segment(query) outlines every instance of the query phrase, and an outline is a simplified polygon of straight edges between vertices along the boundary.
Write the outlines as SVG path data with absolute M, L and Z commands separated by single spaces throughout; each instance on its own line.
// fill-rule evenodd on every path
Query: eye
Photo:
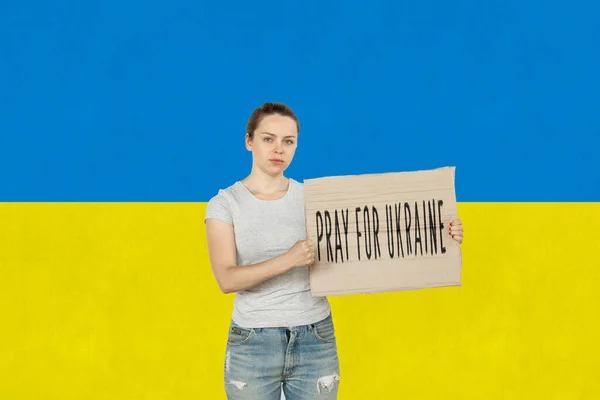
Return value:
M 286 141 L 288 145 L 289 143 L 290 145 L 294 144 L 294 141 L 289 139 Z
M 267 142 L 271 141 L 271 138 L 269 137 L 265 137 L 263 140 Z

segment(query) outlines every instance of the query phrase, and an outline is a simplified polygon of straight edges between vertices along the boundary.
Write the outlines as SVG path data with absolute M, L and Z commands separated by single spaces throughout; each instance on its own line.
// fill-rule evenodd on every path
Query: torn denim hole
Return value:
M 247 387 L 247 383 L 245 382 L 233 380 L 230 380 L 229 383 L 234 386 L 239 390 L 243 390 L 246 385 Z
M 340 380 L 340 378 L 338 374 L 331 374 L 333 375 L 324 376 L 318 379 L 317 384 L 317 390 L 320 395 L 321 392 L 321 388 L 326 389 L 330 392 L 333 388 L 336 383 Z

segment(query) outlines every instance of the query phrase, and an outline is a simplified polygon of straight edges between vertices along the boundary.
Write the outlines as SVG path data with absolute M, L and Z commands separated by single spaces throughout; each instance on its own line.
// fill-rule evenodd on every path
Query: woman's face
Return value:
M 294 156 L 297 146 L 298 135 L 296 122 L 292 118 L 279 115 L 270 115 L 263 118 L 255 131 L 252 139 L 246 134 L 246 148 L 253 153 L 253 163 L 264 172 L 273 176 L 281 174 L 290 164 Z

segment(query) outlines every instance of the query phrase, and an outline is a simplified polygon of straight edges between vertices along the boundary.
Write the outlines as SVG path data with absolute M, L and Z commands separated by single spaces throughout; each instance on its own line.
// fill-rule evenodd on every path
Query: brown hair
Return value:
M 282 103 L 274 102 L 266 102 L 259 107 L 255 109 L 250 117 L 246 127 L 246 131 L 252 140 L 255 130 L 265 116 L 277 114 L 283 116 L 292 118 L 296 122 L 298 133 L 300 129 L 299 126 L 299 122 L 297 117 L 290 107 Z

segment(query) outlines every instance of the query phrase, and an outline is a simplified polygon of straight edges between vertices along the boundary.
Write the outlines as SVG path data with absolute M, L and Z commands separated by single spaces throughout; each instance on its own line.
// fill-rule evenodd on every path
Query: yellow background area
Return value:
M 10 204 L 0 204 L 0 399 L 12 400 L 127 399 L 224 399 L 222 375 L 227 325 L 230 318 L 233 295 L 221 295 L 211 273 L 205 241 L 203 220 L 205 204 L 165 203 L 134 204 L 130 203 Z M 459 216 L 464 222 L 466 240 L 463 246 L 463 287 L 331 298 L 337 332 L 341 362 L 340 399 L 562 399 L 600 399 L 599 250 L 600 204 L 500 203 L 459 203 Z

